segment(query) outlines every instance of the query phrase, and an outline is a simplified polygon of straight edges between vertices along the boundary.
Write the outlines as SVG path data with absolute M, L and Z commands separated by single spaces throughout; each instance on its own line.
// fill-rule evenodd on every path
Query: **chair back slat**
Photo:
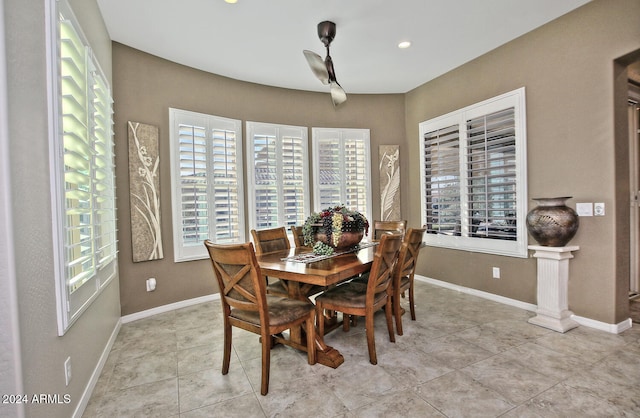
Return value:
M 236 309 L 248 311 L 261 311 L 262 306 L 266 306 L 266 285 L 261 276 L 260 269 L 256 259 L 252 243 L 224 245 L 215 244 L 206 239 L 205 246 L 207 247 L 221 294 L 222 303 Z
M 426 229 L 422 228 L 410 228 L 407 232 L 403 241 L 398 258 L 398 261 L 394 269 L 394 278 L 406 277 L 414 274 L 417 262 L 418 255 L 423 243 L 423 239 Z
M 251 232 L 255 246 L 255 252 L 257 256 L 278 251 L 290 249 L 290 244 L 285 227 L 280 227 L 276 228 L 261 230 L 252 229 Z
M 372 298 L 377 294 L 388 290 L 391 280 L 393 270 L 402 241 L 402 237 L 397 234 L 387 234 L 382 236 L 374 257 L 367 284 L 367 298 Z
M 404 236 L 406 230 L 407 220 L 393 221 L 388 221 L 374 220 L 373 223 L 372 239 L 375 241 L 379 241 L 383 235 L 390 234 L 399 234 L 402 236 Z
M 303 227 L 301 226 L 296 226 L 294 225 L 290 227 L 293 235 L 294 241 L 296 248 L 305 247 L 309 247 L 305 245 L 304 240 Z

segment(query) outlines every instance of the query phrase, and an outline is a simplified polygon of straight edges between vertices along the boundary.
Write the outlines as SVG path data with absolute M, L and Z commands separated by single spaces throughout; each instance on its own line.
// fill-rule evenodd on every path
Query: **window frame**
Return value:
M 527 211 L 527 190 L 526 121 L 525 88 L 523 87 L 423 122 L 419 123 L 419 137 L 421 161 L 420 179 L 421 183 L 421 221 L 426 224 L 428 215 L 427 176 L 425 134 L 440 129 L 457 125 L 460 133 L 458 154 L 459 166 L 460 217 L 461 227 L 460 235 L 452 235 L 429 233 L 425 234 L 425 243 L 430 246 L 523 258 L 528 257 L 527 246 L 528 239 L 525 220 Z M 512 108 L 514 108 L 515 156 L 516 227 L 516 240 L 489 239 L 477 236 L 470 236 L 468 207 L 467 146 L 467 121 L 501 110 Z
M 244 225 L 245 217 L 243 151 L 242 124 L 240 120 L 173 108 L 169 108 L 171 182 L 172 194 L 171 192 L 172 207 L 174 262 L 181 262 L 204 259 L 210 257 L 202 241 L 195 244 L 185 244 L 183 240 L 182 193 L 180 159 L 179 124 L 202 125 L 206 130 L 206 155 L 208 155 L 212 145 L 212 139 L 211 134 L 212 130 L 234 131 L 235 135 L 237 157 L 236 166 L 236 193 L 238 197 L 238 231 L 237 240 L 224 242 L 233 243 L 245 242 L 246 236 Z M 213 182 L 207 182 L 207 195 L 212 196 L 211 188 L 216 184 Z M 215 237 L 211 236 L 213 230 L 209 229 L 209 239 L 216 242 Z M 208 214 L 209 220 L 214 216 L 214 211 Z M 208 165 L 207 172 L 215 167 Z M 207 226 L 211 226 L 208 220 Z
M 310 202 L 309 193 L 310 189 L 308 143 L 308 128 L 306 127 L 247 121 L 246 126 L 247 137 L 246 142 L 246 177 L 248 190 L 253 191 L 257 189 L 255 174 L 255 163 L 256 159 L 255 148 L 255 136 L 273 136 L 276 141 L 276 170 L 278 194 L 278 207 L 284 204 L 282 191 L 284 183 L 283 144 L 283 139 L 288 136 L 301 138 L 302 154 L 302 199 L 302 217 L 297 219 L 293 224 L 286 221 L 284 210 L 279 210 L 277 215 L 278 221 L 274 227 L 285 226 L 290 235 L 290 225 L 302 225 L 310 213 Z M 267 229 L 260 226 L 257 216 L 257 201 L 255 192 L 249 192 L 248 197 L 249 229 Z
M 92 52 L 91 47 L 68 2 L 63 0 L 55 2 L 47 2 L 47 58 L 49 70 L 48 85 L 49 101 L 51 196 L 54 272 L 56 294 L 58 335 L 63 336 L 103 290 L 117 275 L 118 268 L 117 249 L 117 224 L 115 198 L 115 176 L 113 118 L 113 104 L 110 85 Z M 67 198 L 65 172 L 67 165 L 65 161 L 65 129 L 63 119 L 63 87 L 61 14 L 71 26 L 83 51 L 82 58 L 85 65 L 81 74 L 87 90 L 82 91 L 85 100 L 78 105 L 86 115 L 86 142 L 90 147 L 78 148 L 77 155 L 86 157 L 86 164 L 81 168 L 76 165 L 76 176 L 88 177 L 90 186 L 83 197 Z M 69 216 L 67 202 L 85 199 L 89 202 L 88 215 L 90 219 L 88 224 L 80 220 L 81 214 Z M 84 277 L 79 287 L 71 291 L 71 279 L 78 277 L 78 267 L 87 265 L 92 265 L 89 269 L 81 268 Z M 78 248 L 83 245 L 82 255 L 67 261 L 67 255 L 72 253 L 74 247 Z M 106 105 L 103 115 L 98 115 L 99 109 L 95 104 Z M 95 93 L 98 87 L 104 89 L 101 101 Z M 78 223 L 67 225 L 69 218 L 78 218 Z M 81 226 L 84 232 L 72 234 L 71 231 Z M 89 230 L 89 241 L 80 237 Z M 69 138 L 72 131 L 66 131 Z M 86 248 L 91 249 L 86 256 Z M 81 208 L 76 204 L 73 209 Z M 68 174 L 73 175 L 70 169 Z
M 312 127 L 312 134 L 313 172 L 314 178 L 313 187 L 314 203 L 313 212 L 317 212 L 331 205 L 345 204 L 350 209 L 360 211 L 372 223 L 373 218 L 371 178 L 372 177 L 371 166 L 370 133 L 370 129 L 346 128 L 330 128 Z M 366 192 L 365 202 L 366 209 L 362 210 L 362 208 L 351 205 L 346 198 L 346 192 L 344 182 L 341 185 L 340 202 L 324 203 L 321 200 L 320 167 L 319 160 L 321 152 L 320 147 L 320 141 L 328 139 L 330 140 L 334 138 L 339 141 L 339 148 L 345 150 L 344 141 L 351 140 L 362 141 L 364 148 L 364 173 L 368 176 L 364 180 Z M 341 171 L 341 175 L 344 176 L 345 166 L 345 162 L 343 158 L 340 162 Z M 343 157 L 346 155 L 342 153 Z

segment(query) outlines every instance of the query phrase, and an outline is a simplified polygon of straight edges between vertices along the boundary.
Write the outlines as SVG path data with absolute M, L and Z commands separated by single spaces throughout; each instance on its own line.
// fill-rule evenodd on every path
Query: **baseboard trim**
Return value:
M 588 318 L 578 316 L 574 314 L 570 318 L 579 324 L 587 327 L 596 329 L 615 334 L 621 333 L 631 328 L 632 326 L 632 322 L 631 317 L 617 324 L 611 324 L 598 321 Z
M 102 353 L 96 366 L 93 371 L 85 389 L 72 416 L 74 418 L 81 418 L 89 402 L 99 378 L 107 361 L 108 357 L 120 331 L 121 325 L 121 318 L 116 324 Z
M 497 302 L 522 309 L 534 312 L 537 310 L 537 305 L 527 303 L 487 292 L 450 283 L 423 276 L 415 275 L 415 279 L 441 287 L 480 297 Z
M 219 300 L 220 298 L 219 293 L 204 296 L 181 301 L 138 312 L 121 317 L 121 323 L 125 324 L 131 322 L 174 310 L 210 301 Z
M 533 312 L 537 312 L 537 305 L 527 303 L 486 292 L 446 282 L 423 276 L 415 275 L 415 279 L 441 287 L 480 297 Z M 575 315 L 570 317 L 579 324 L 583 326 L 615 334 L 618 334 L 631 328 L 632 326 L 632 320 L 629 318 L 617 324 L 611 324 Z

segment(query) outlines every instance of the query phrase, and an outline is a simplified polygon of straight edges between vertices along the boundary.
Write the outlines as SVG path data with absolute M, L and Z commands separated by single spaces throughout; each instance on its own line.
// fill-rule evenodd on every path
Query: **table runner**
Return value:
M 327 255 L 315 254 L 312 252 L 305 253 L 283 258 L 280 260 L 285 261 L 290 261 L 302 263 L 311 263 L 345 254 L 356 252 L 362 249 L 377 245 L 380 243 L 378 242 L 370 242 L 366 241 L 368 242 L 363 242 L 351 248 L 335 252 L 331 255 Z

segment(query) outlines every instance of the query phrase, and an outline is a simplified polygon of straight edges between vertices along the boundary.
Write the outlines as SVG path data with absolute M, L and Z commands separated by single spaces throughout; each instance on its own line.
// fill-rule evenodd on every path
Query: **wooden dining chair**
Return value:
M 265 396 L 268 392 L 270 365 L 270 351 L 275 339 L 274 335 L 288 329 L 306 324 L 305 330 L 307 337 L 306 346 L 308 363 L 312 365 L 316 363 L 315 340 L 315 310 L 313 304 L 299 300 L 266 294 L 266 284 L 261 274 L 252 243 L 223 245 L 206 240 L 205 245 L 208 250 L 220 291 L 224 321 L 224 346 L 222 374 L 226 375 L 229 370 L 232 342 L 232 326 L 258 334 L 262 345 L 262 367 L 261 394 Z M 283 338 L 277 338 L 279 342 L 287 343 Z M 293 342 L 288 343 L 295 346 Z
M 425 228 L 414 229 L 410 228 L 405 234 L 392 275 L 392 286 L 393 292 L 392 299 L 392 303 L 397 333 L 399 335 L 403 335 L 402 322 L 402 315 L 400 303 L 401 297 L 408 289 L 411 319 L 416 321 L 414 294 L 414 276 L 419 252 L 422 247 Z
M 392 221 L 388 221 L 374 220 L 372 230 L 372 240 L 376 241 L 380 240 L 381 236 L 384 234 L 399 234 L 403 237 L 406 230 L 407 224 L 407 220 Z
M 365 283 L 352 281 L 328 290 L 316 297 L 316 317 L 321 318 L 325 310 L 342 312 L 344 321 L 348 321 L 349 315 L 364 316 L 368 350 L 371 364 L 377 364 L 377 357 L 375 348 L 374 329 L 374 313 L 384 307 L 390 341 L 395 343 L 395 333 L 393 327 L 393 320 L 391 300 L 391 275 L 402 241 L 402 236 L 395 234 L 388 234 L 382 236 L 374 257 L 369 276 L 369 280 Z M 318 321 L 318 332 L 320 336 L 324 336 L 324 321 Z
M 255 251 L 258 256 L 269 253 L 290 249 L 290 243 L 285 227 L 279 227 L 277 228 L 258 230 L 252 229 L 251 232 L 255 246 Z M 267 287 L 267 293 L 282 296 L 288 296 L 288 291 L 287 282 L 280 279 L 277 279 L 269 284 L 269 277 L 264 276 Z
M 294 243 L 297 249 L 298 248 L 312 248 L 310 247 L 305 245 L 304 240 L 303 227 L 301 226 L 297 226 L 293 225 L 290 227 L 293 235 Z

